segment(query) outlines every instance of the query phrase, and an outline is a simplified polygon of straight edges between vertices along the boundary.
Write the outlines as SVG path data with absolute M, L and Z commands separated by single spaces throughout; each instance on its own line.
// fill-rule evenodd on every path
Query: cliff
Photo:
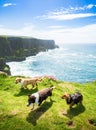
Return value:
M 24 60 L 26 57 L 27 56 L 35 55 L 39 52 L 48 50 L 49 49 L 53 49 L 57 47 L 55 44 L 54 40 L 44 40 L 33 38 L 17 37 L 16 37 L 0 36 L 0 57 L 2 57 L 6 59 L 8 61 Z
M 35 55 L 40 52 L 43 51 L 45 51 L 49 49 L 53 49 L 59 47 L 56 45 L 55 44 L 54 40 L 44 40 L 33 38 L 24 37 L 20 37 L 4 36 L 0 36 L 0 71 L 3 71 L 8 73 L 9 75 L 10 73 L 10 69 L 8 65 L 6 65 L 6 61 L 18 61 L 25 60 L 26 57 L 29 56 Z

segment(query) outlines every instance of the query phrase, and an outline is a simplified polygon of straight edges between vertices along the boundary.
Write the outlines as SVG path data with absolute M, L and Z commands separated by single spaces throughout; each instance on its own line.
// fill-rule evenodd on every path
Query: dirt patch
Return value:
M 96 126 L 96 119 L 88 119 L 89 124 L 94 125 L 92 126 Z
M 74 128 L 72 127 L 76 127 L 75 126 L 72 120 L 71 120 L 66 123 L 67 127 Z

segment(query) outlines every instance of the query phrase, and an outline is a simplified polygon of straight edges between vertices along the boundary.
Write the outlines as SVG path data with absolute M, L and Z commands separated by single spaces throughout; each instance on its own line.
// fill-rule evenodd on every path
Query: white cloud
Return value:
M 9 35 L 22 36 L 30 36 L 32 34 L 32 30 L 35 30 L 33 25 L 26 26 L 26 24 L 23 28 L 17 29 L 12 29 L 1 27 L 0 30 L 0 35 Z
M 50 15 L 52 14 L 45 16 L 45 19 L 49 19 L 60 20 L 70 20 L 74 19 L 83 18 L 87 17 L 96 16 L 96 14 L 90 13 L 85 13 L 71 14 L 63 14 L 63 13 L 59 15 L 54 15 L 56 14 L 52 15 L 54 14 Z
M 4 6 L 2 7 L 14 6 L 17 4 L 7 3 L 6 3 L 2 5 Z
M 92 4 L 90 4 L 85 7 L 88 9 L 90 9 L 96 6 Z
M 72 7 L 69 9 L 77 11 L 84 10 L 88 9 L 89 10 L 96 6 L 96 5 L 92 4 L 88 4 L 90 5 L 85 5 L 81 7 Z
M 96 5 L 90 4 L 89 5 L 85 5 L 81 7 L 73 7 L 65 8 L 61 7 L 60 9 L 56 9 L 52 11 L 48 12 L 48 13 L 41 16 L 37 16 L 36 18 L 41 19 L 47 19 L 62 20 L 70 20 L 74 19 L 83 18 L 89 17 L 96 16 L 96 13 L 87 13 L 87 11 L 86 12 L 85 14 L 84 11 L 87 10 L 93 9 L 91 8 L 96 7 Z M 83 10 L 83 14 L 82 12 Z
M 39 30 L 33 25 L 29 25 L 17 30 L 10 29 L 2 27 L 0 29 L 0 35 L 9 35 L 22 36 L 26 36 L 39 38 L 44 39 L 51 39 L 55 40 L 55 41 L 57 44 L 62 43 L 96 43 L 96 24 L 91 24 L 93 25 L 88 25 L 83 27 L 75 28 L 71 28 L 63 27 L 62 25 L 62 28 L 58 26 L 56 26 L 58 27 L 54 26 L 46 30 L 40 30 L 39 28 Z
M 96 24 L 91 24 L 93 25 L 88 25 L 83 27 L 75 28 L 70 28 L 72 29 L 68 28 L 64 28 L 56 30 L 51 30 L 51 35 L 55 37 L 54 38 L 57 44 L 58 43 L 96 43 L 96 34 L 95 36 L 96 32 Z

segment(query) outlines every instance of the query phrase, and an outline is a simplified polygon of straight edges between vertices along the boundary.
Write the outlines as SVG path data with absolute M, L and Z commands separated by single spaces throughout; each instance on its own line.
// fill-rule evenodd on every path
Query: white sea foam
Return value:
M 68 48 L 64 47 L 59 48 L 52 50 L 50 50 L 46 52 L 41 52 L 34 56 L 27 57 L 25 61 L 17 62 L 8 62 L 8 64 L 11 68 L 11 71 L 12 75 L 18 75 L 31 76 L 48 75 L 53 75 L 57 77 L 57 78 L 61 80 L 72 81 L 84 82 L 85 81 L 90 81 L 94 79 L 96 79 L 96 53 L 95 55 L 96 49 L 95 51 L 94 47 L 88 50 L 87 50 L 85 46 L 83 49 L 77 46 L 77 47 L 75 50 L 73 46 Z

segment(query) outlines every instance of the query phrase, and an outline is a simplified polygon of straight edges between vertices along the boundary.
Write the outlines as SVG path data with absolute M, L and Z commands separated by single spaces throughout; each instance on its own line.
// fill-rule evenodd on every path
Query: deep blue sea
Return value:
M 56 78 L 60 80 L 69 81 L 79 82 L 81 83 L 96 80 L 96 44 L 73 44 L 69 45 L 59 45 L 59 48 L 45 52 L 41 52 L 34 56 L 27 57 L 25 61 L 19 62 L 10 62 L 6 63 L 11 67 L 11 74 L 14 75 L 34 76 L 51 75 L 56 76 Z

